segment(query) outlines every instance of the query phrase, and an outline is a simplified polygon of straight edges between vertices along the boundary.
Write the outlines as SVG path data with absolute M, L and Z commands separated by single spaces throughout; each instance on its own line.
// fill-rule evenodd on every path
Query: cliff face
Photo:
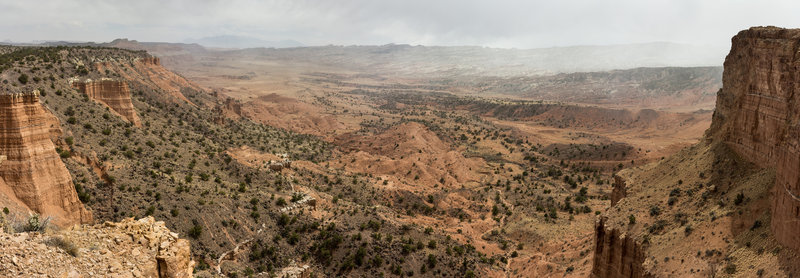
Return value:
M 645 262 L 646 255 L 641 245 L 632 238 L 627 236 L 623 232 L 616 228 L 610 228 L 606 227 L 606 219 L 600 218 L 595 225 L 595 231 L 596 241 L 593 266 L 592 271 L 592 275 L 596 277 L 629 277 L 633 278 L 646 277 L 644 269 L 641 265 Z
M 0 164 L 0 177 L 5 182 L 0 184 L 0 193 L 4 193 L 13 201 L 24 207 L 46 216 L 53 216 L 56 224 L 65 225 L 91 222 L 92 216 L 79 200 L 72 183 L 72 177 L 61 160 L 50 137 L 53 130 L 58 128 L 58 120 L 43 107 L 39 100 L 38 91 L 33 93 L 0 95 L 0 155 L 6 156 L 6 160 Z
M 721 274 L 719 264 L 758 266 L 775 277 L 796 275 L 796 259 L 789 250 L 775 256 L 762 254 L 759 250 L 774 249 L 780 244 L 800 252 L 800 96 L 800 30 L 789 30 L 772 27 L 758 27 L 740 32 L 732 40 L 732 48 L 724 63 L 723 86 L 718 93 L 712 124 L 703 141 L 659 162 L 621 171 L 614 176 L 614 187 L 610 196 L 612 205 L 598 222 L 595 233 L 596 243 L 592 273 L 594 277 L 698 276 Z M 756 268 L 734 270 L 737 276 L 757 276 Z M 707 250 L 720 250 L 717 257 Z M 770 232 L 759 223 L 769 223 Z
M 771 227 L 776 239 L 783 244 L 796 250 L 800 250 L 800 99 L 800 51 L 800 30 L 790 30 L 771 27 L 752 28 L 743 31 L 733 38 L 731 50 L 724 63 L 723 87 L 718 94 L 717 107 L 710 134 L 723 140 L 742 157 L 761 167 L 776 168 L 776 181 L 772 206 L 772 216 Z
M 132 103 L 130 90 L 126 82 L 122 81 L 102 80 L 94 81 L 89 80 L 85 81 L 72 82 L 73 87 L 80 90 L 90 98 L 107 106 L 113 111 L 129 122 L 133 123 L 136 127 L 141 127 L 141 123 Z

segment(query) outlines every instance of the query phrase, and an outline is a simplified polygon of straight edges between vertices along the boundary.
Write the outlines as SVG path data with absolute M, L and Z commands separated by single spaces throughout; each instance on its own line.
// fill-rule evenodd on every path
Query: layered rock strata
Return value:
M 615 228 L 608 228 L 605 224 L 606 220 L 601 218 L 595 223 L 595 231 L 596 241 L 593 265 L 592 271 L 592 275 L 598 277 L 645 277 L 645 272 L 642 266 L 646 258 L 645 252 L 641 245 L 634 239 L 628 236 L 623 232 Z
M 135 110 L 132 102 L 130 90 L 126 82 L 122 81 L 106 80 L 87 80 L 85 81 L 73 81 L 72 86 L 88 96 L 89 98 L 94 100 L 107 106 L 114 112 L 129 122 L 133 123 L 137 127 L 141 127 L 141 122 Z
M 758 27 L 743 31 L 733 38 L 731 50 L 724 63 L 723 87 L 718 94 L 717 107 L 709 134 L 723 140 L 740 156 L 761 167 L 776 168 L 776 181 L 772 203 L 772 216 L 771 227 L 777 241 L 800 252 L 800 96 L 800 29 L 784 29 L 773 27 Z
M 58 128 L 58 120 L 43 107 L 39 100 L 38 90 L 30 93 L 0 95 L 0 155 L 6 156 L 6 160 L 0 165 L 0 192 L 21 206 L 48 217 L 53 217 L 56 224 L 65 225 L 91 222 L 92 216 L 79 200 L 72 183 L 72 178 L 57 152 L 50 136 L 52 131 Z

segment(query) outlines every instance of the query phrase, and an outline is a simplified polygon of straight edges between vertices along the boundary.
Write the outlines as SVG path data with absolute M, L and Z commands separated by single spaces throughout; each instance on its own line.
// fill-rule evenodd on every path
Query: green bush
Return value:
M 196 239 L 200 237 L 203 231 L 203 227 L 199 225 L 199 223 L 195 220 L 193 220 L 194 224 L 192 228 L 188 231 L 188 235 L 193 238 Z

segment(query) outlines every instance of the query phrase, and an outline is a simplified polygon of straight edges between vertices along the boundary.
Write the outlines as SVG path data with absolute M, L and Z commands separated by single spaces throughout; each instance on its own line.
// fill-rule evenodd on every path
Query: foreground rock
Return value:
M 0 277 L 177 277 L 191 277 L 195 262 L 191 258 L 189 242 L 167 229 L 163 222 L 154 220 L 151 216 L 137 220 L 127 219 L 117 223 L 108 222 L 104 224 L 91 226 L 76 226 L 72 229 L 49 233 L 4 233 L 0 230 Z

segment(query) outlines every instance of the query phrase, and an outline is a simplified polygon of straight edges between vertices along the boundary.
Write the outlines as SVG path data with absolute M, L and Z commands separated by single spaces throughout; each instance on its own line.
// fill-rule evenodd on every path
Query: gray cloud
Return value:
M 466 0 L 405 0 L 399 1 L 351 0 L 332 1 L 328 0 L 220 1 L 213 0 L 191 1 L 158 1 L 148 0 L 126 1 L 65 1 L 55 0 L 33 1 L 0 0 L 0 40 L 26 41 L 39 40 L 106 41 L 122 37 L 144 41 L 164 41 L 179 42 L 186 39 L 220 35 L 241 35 L 266 40 L 293 39 L 309 45 L 340 44 L 373 44 L 402 43 L 432 45 L 474 45 L 523 48 L 594 44 L 616 44 L 659 41 L 725 46 L 736 32 L 751 26 L 772 25 L 787 27 L 800 27 L 799 2 L 787 0 L 766 0 L 754 1 L 732 0 L 617 0 L 609 1 L 591 0 L 523 1 L 501 0 L 472 1 Z

